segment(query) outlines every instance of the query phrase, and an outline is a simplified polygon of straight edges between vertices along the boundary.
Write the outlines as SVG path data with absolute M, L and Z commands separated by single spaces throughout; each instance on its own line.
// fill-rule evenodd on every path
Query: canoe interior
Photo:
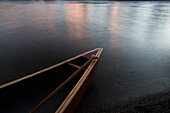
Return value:
M 0 89 L 0 113 L 22 113 L 29 112 L 36 106 L 46 97 L 64 81 L 72 74 L 77 70 L 77 68 L 72 66 L 68 65 L 68 63 L 72 63 L 81 66 L 89 59 L 92 54 L 96 54 L 98 50 L 96 50 L 83 56 L 81 56 L 71 61 L 66 63 L 47 71 L 41 73 L 35 76 L 26 79 L 16 83 Z M 37 113 L 51 113 L 55 112 L 74 87 L 84 73 L 85 69 L 84 69 L 74 78 L 65 86 L 37 111 Z
M 78 69 L 72 66 L 71 66 L 67 63 L 52 69 L 30 78 L 19 82 L 1 89 L 0 90 L 0 113 L 13 113 L 11 112 L 22 113 L 29 112 L 37 105 L 48 95 L 64 81 L 72 74 Z M 51 113 L 56 111 L 56 110 L 66 97 L 78 81 L 84 72 L 84 70 L 83 70 L 73 79 L 61 90 L 52 98 L 44 105 L 38 110 L 38 112 L 45 113 L 49 112 Z M 82 66 L 88 59 L 84 57 L 80 57 L 70 62 L 80 66 Z

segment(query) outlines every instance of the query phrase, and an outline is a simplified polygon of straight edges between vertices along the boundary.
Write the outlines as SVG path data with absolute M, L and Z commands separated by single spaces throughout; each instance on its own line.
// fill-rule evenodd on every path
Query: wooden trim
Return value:
M 96 57 L 94 56 L 92 56 L 84 65 L 75 72 L 68 78 L 58 87 L 51 93 L 42 101 L 41 100 L 40 104 L 39 104 L 29 113 L 34 113 L 43 105 L 52 97 L 62 88 L 71 80 L 82 70 Z
M 82 76 L 78 82 L 66 98 L 60 106 L 55 113 L 63 113 L 67 107 L 74 97 L 79 90 L 80 88 L 83 84 L 86 79 L 91 71 L 95 65 L 100 56 L 102 51 L 103 51 L 103 48 L 99 48 L 98 53 L 97 51 L 96 57 L 98 57 L 98 59 L 94 59 L 90 64 Z
M 1 89 L 8 86 L 16 83 L 29 78 L 37 75 L 41 73 L 49 70 L 59 66 L 66 63 L 79 57 L 89 53 L 96 50 L 99 50 L 101 48 L 97 48 L 86 52 L 74 57 L 69 59 L 62 62 L 49 67 L 41 70 L 32 74 L 30 74 L 26 76 L 20 78 L 7 83 L 0 85 L 0 89 Z
M 69 65 L 79 69 L 80 67 L 80 66 L 70 63 L 67 64 Z

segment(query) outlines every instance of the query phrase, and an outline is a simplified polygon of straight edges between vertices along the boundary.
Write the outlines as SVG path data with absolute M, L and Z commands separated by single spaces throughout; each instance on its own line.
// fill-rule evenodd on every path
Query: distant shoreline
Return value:
M 144 1 L 160 1 L 161 2 L 166 1 L 170 1 L 170 0 L 91 0 L 93 1 L 89 0 L 90 1 L 82 0 L 83 1 L 79 0 L 65 0 L 62 2 L 70 2 L 68 1 L 72 2 L 76 1 L 74 2 L 87 3 L 99 4 L 95 2 L 101 2 L 114 1 L 112 2 L 116 1 L 114 2 L 119 1 L 123 1 L 121 2 L 126 1 L 124 2 L 129 1 L 139 2 Z M 1 1 L 32 1 L 30 0 L 0 0 Z M 45 1 L 59 1 L 57 0 L 42 0 Z M 40 0 L 34 0 L 31 2 L 36 1 L 42 1 Z M 61 1 L 63 0 L 58 0 Z

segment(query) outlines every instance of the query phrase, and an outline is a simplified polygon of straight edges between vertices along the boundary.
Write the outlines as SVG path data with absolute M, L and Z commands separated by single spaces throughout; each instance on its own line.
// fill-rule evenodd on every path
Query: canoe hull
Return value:
M 96 73 L 98 66 L 99 60 L 99 58 L 91 71 L 85 81 L 82 85 L 77 93 L 72 100 L 68 106 L 65 110 L 64 113 L 74 113 L 74 112 L 76 109 L 80 101 L 88 86 L 90 82 L 93 78 Z
M 3 113 L 14 112 L 18 113 L 29 112 L 34 108 L 45 98 L 52 92 L 62 83 L 74 73 L 79 69 L 87 62 L 89 61 L 89 64 L 85 67 L 71 80 L 51 98 L 43 105 L 36 111 L 38 113 L 47 112 L 54 113 L 52 112 L 61 113 L 73 113 L 78 105 L 91 80 L 94 76 L 96 72 L 100 57 L 100 55 L 103 49 L 102 48 L 98 48 L 93 50 L 86 52 L 74 57 L 44 69 L 29 75 L 23 77 L 2 85 L 0 85 L 0 107 L 1 105 L 0 112 Z M 90 60 L 92 55 L 96 55 L 95 59 Z

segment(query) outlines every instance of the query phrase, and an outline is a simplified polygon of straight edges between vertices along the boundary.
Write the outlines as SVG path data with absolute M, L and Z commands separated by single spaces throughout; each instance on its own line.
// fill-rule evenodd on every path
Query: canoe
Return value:
M 32 112 L 41 113 L 72 113 L 74 112 L 88 85 L 95 74 L 97 69 L 98 63 L 103 49 L 101 48 L 96 48 L 96 49 L 86 52 L 77 56 L 64 61 L 60 63 L 54 65 L 47 68 L 34 73 L 23 77 L 0 86 L 0 113 L 28 113 L 26 112 L 34 113 Z M 61 87 L 59 86 L 64 85 Z

